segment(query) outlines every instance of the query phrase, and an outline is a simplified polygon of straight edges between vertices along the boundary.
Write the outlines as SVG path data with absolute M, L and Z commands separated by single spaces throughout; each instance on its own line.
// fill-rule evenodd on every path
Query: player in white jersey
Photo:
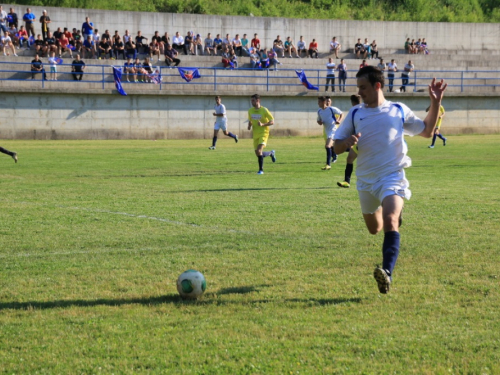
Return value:
M 326 163 L 322 170 L 331 170 L 331 161 L 336 162 L 337 156 L 333 150 L 333 141 L 335 132 L 343 117 L 343 113 L 338 108 L 330 106 L 331 103 L 329 101 L 330 97 L 320 96 L 318 99 L 318 103 L 319 109 L 317 113 L 317 123 L 324 126 L 324 134 L 326 154 L 327 154 Z
M 383 258 L 382 266 L 375 269 L 374 274 L 380 293 L 388 293 L 392 279 L 392 274 L 399 254 L 400 240 L 399 230 L 404 198 L 409 199 L 411 195 L 408 182 L 403 168 L 411 166 L 411 160 L 407 155 L 407 147 L 403 135 L 418 135 L 429 138 L 433 135 L 438 118 L 441 101 L 447 86 L 442 79 L 439 83 L 434 78 L 428 88 L 430 99 L 430 109 L 423 122 L 403 103 L 393 103 L 386 100 L 383 93 L 384 83 L 384 76 L 381 70 L 373 66 L 360 68 L 356 75 L 358 92 L 364 103 L 351 109 L 345 118 L 342 125 L 336 133 L 334 145 L 336 154 L 341 154 L 354 145 L 358 145 L 357 187 L 364 219 L 369 232 L 374 235 L 384 229 Z
M 232 133 L 227 131 L 227 122 L 226 109 L 224 105 L 222 104 L 220 96 L 216 96 L 215 99 L 216 104 L 214 110 L 213 117 L 215 115 L 216 119 L 214 126 L 214 134 L 212 142 L 212 146 L 209 147 L 210 150 L 216 150 L 217 137 L 219 130 L 223 131 L 224 135 L 228 136 L 234 139 L 237 144 L 238 140 L 238 136 Z

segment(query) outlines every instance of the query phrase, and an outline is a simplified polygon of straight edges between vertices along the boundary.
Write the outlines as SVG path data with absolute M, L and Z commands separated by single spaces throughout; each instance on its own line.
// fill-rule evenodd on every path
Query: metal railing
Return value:
M 165 66 L 153 66 L 154 70 L 159 69 L 162 79 L 157 86 L 158 90 L 168 90 L 172 85 L 178 85 L 206 91 L 215 91 L 225 86 L 239 86 L 243 88 L 252 87 L 252 90 L 265 91 L 281 91 L 298 92 L 306 90 L 295 73 L 296 69 L 280 68 L 284 65 L 279 65 L 278 70 L 242 68 L 232 70 L 218 67 L 203 67 L 197 68 L 201 77 L 190 82 L 184 82 L 176 68 Z M 494 92 L 500 88 L 500 70 L 417 70 L 409 74 L 409 82 L 406 86 L 406 92 L 414 92 L 425 91 L 432 78 L 443 79 L 448 83 L 448 88 L 456 92 Z M 112 70 L 112 66 L 88 64 L 85 69 L 83 81 L 96 84 L 103 89 L 113 87 L 114 81 Z M 0 65 L 0 82 L 7 81 L 25 81 L 31 78 L 31 63 L 11 62 L 2 61 Z M 324 91 L 326 79 L 326 69 L 302 69 L 305 73 L 308 80 L 311 84 L 319 87 L 320 91 Z M 71 76 L 72 64 L 62 64 L 57 66 L 58 82 L 75 82 Z M 355 75 L 358 70 L 349 70 L 346 80 L 345 87 L 348 91 L 355 91 L 356 83 Z M 33 81 L 45 88 L 49 79 L 44 79 L 43 74 L 37 72 Z M 396 72 L 394 79 L 394 86 L 396 90 L 402 87 L 402 81 L 401 72 Z M 122 75 L 122 84 L 125 90 L 141 83 L 127 82 L 127 74 Z M 46 77 L 50 76 L 50 67 L 46 62 L 44 65 Z M 339 79 L 336 73 L 335 84 L 335 89 L 339 89 Z M 196 68 L 179 66 L 184 70 L 191 70 Z M 123 67 L 122 60 L 116 60 L 120 67 Z M 7 69 L 8 65 L 14 65 L 16 69 Z M 387 72 L 385 86 L 388 87 Z M 175 86 L 176 90 L 183 88 Z

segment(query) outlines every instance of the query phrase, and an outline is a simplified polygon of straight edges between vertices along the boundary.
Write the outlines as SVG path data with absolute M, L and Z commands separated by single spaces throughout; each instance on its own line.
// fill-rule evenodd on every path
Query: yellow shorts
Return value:
M 255 151 L 257 149 L 259 145 L 263 144 L 265 148 L 268 139 L 268 135 L 265 135 L 257 138 L 255 138 L 253 140 L 254 147 Z

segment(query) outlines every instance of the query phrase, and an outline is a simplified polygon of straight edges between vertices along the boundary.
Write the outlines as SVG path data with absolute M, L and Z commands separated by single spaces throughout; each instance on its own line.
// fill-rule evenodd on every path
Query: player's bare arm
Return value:
M 334 150 L 337 155 L 343 153 L 348 149 L 352 147 L 358 143 L 360 136 L 361 138 L 361 133 L 357 133 L 356 135 L 352 135 L 349 137 L 345 139 L 339 140 L 334 140 Z
M 430 138 L 434 134 L 434 130 L 439 116 L 439 112 L 443 96 L 446 89 L 447 85 L 443 80 L 436 82 L 435 77 L 433 79 L 428 87 L 429 95 L 431 101 L 430 108 L 424 120 L 425 128 L 419 135 L 426 138 Z
M 272 120 L 266 123 L 263 123 L 259 121 L 258 123 L 260 127 L 270 126 L 274 125 L 274 121 Z

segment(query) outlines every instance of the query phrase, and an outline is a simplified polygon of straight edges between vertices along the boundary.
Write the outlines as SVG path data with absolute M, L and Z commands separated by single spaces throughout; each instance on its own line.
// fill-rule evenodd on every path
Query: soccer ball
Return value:
M 197 299 L 205 292 L 206 288 L 206 281 L 202 273 L 195 270 L 187 270 L 178 277 L 177 282 L 177 289 L 181 297 L 185 299 Z

